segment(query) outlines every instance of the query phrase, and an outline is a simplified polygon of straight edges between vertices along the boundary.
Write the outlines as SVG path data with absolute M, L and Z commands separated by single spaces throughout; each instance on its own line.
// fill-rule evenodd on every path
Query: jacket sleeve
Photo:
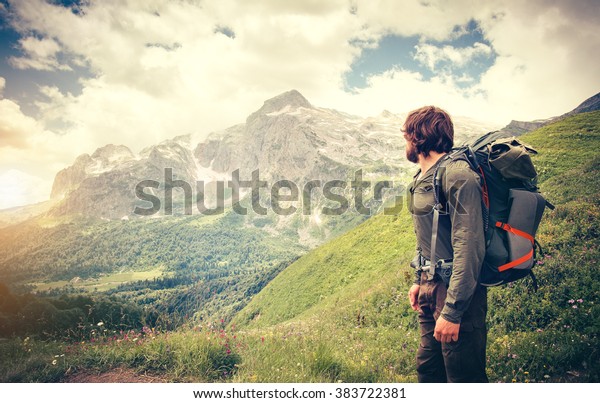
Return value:
M 445 305 L 442 310 L 441 315 L 447 320 L 454 323 L 460 323 L 462 317 L 469 305 L 478 283 L 478 278 L 485 254 L 485 240 L 482 211 L 482 193 L 479 176 L 468 167 L 457 163 L 448 165 L 442 185 L 447 200 L 451 223 L 451 239 L 453 250 L 453 270 L 447 294 Z

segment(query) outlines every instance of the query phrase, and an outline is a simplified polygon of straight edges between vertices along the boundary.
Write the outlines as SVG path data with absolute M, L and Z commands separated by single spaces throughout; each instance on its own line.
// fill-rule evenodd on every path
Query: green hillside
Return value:
M 299 317 L 306 318 L 312 314 L 318 314 L 321 309 L 347 308 L 350 302 L 373 291 L 372 287 L 379 286 L 384 282 L 404 284 L 404 279 L 400 279 L 399 275 L 406 272 L 405 264 L 414 256 L 414 237 L 411 219 L 405 208 L 397 215 L 377 215 L 363 224 L 323 246 L 305 255 L 281 273 L 258 294 L 235 319 L 236 323 L 254 328 L 272 325 Z
M 46 218 L 33 220 L 14 226 L 0 229 L 0 285 L 5 284 L 15 295 L 24 294 L 23 302 L 8 309 L 10 313 L 0 327 L 0 337 L 21 333 L 29 326 L 23 326 L 23 322 L 45 323 L 48 319 L 29 316 L 25 319 L 18 313 L 34 300 L 23 291 L 36 291 L 38 297 L 83 296 L 100 300 L 106 297 L 114 298 L 143 309 L 142 324 L 172 329 L 193 317 L 204 318 L 212 317 L 229 319 L 259 290 L 283 268 L 306 250 L 291 236 L 281 235 L 275 236 L 253 226 L 244 226 L 243 217 L 230 213 L 218 216 L 192 216 L 172 217 L 156 220 L 107 221 L 75 219 L 53 222 Z M 60 310 L 71 309 L 71 305 L 59 306 L 55 303 Z M 4 312 L 0 295 L 0 316 Z

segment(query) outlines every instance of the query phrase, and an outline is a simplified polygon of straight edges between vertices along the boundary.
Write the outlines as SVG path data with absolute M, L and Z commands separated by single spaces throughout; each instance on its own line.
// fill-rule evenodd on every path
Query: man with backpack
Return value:
M 406 141 L 406 153 L 408 160 L 418 165 L 419 169 L 410 187 L 409 208 L 412 215 L 417 239 L 417 256 L 411 265 L 416 269 L 415 281 L 409 292 L 409 298 L 412 309 L 419 312 L 420 342 L 416 357 L 419 382 L 488 382 L 485 370 L 487 296 L 486 288 L 479 284 L 479 276 L 486 252 L 482 199 L 482 188 L 480 177 L 464 159 L 447 159 L 447 154 L 452 150 L 454 133 L 452 120 L 446 112 L 436 107 L 428 106 L 412 111 L 406 119 L 403 130 Z

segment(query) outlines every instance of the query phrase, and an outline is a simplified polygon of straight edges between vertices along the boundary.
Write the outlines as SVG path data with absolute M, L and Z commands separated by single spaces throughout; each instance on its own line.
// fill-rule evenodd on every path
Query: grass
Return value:
M 82 370 L 99 373 L 118 368 L 133 368 L 140 374 L 167 374 L 164 379 L 177 382 L 206 382 L 230 379 L 239 361 L 239 355 L 233 350 L 235 341 L 223 330 L 211 330 L 204 332 L 190 329 L 177 332 L 159 333 L 146 327 L 137 332 L 105 332 L 99 326 L 96 332 L 85 340 L 73 343 L 59 342 L 41 342 L 28 338 L 0 342 L 1 355 L 18 364 L 9 366 L 0 365 L 0 382 L 27 382 L 36 381 L 49 382 L 56 381 Z
M 0 341 L 0 355 L 2 358 L 0 365 L 0 382 L 53 382 L 58 381 L 65 376 L 65 367 L 61 365 L 57 365 L 61 355 L 63 350 L 63 343 L 55 341 L 47 341 L 41 342 L 33 340 L 30 338 L 20 339 L 17 338 L 9 340 L 4 340 Z
M 358 295 L 368 293 L 371 287 L 376 287 L 384 277 L 396 279 L 399 273 L 407 274 L 400 270 L 402 263 L 410 259 L 414 250 L 414 236 L 412 232 L 412 222 L 407 212 L 403 211 L 398 215 L 379 215 L 369 219 L 365 223 L 328 243 L 325 247 L 318 248 L 300 258 L 272 281 L 254 298 L 234 320 L 234 323 L 255 328 L 277 324 L 299 316 L 310 317 L 317 311 L 338 306 L 352 300 Z M 409 236 L 397 236 L 397 234 L 406 234 Z
M 594 159 L 599 156 L 597 145 L 599 140 L 600 112 L 596 111 L 576 115 L 521 136 L 522 140 L 531 145 L 541 153 L 533 159 L 538 172 L 538 179 L 541 184 L 550 178 L 561 176 L 564 173 Z
M 371 381 L 400 382 L 412 381 L 409 362 L 399 362 L 396 345 L 378 346 L 383 341 L 403 340 L 404 334 L 387 330 L 385 334 L 373 329 L 358 329 L 344 333 L 338 338 L 334 326 L 305 327 L 304 323 L 273 328 L 267 331 L 225 329 L 221 327 L 188 329 L 175 332 L 159 333 L 147 328 L 141 331 L 101 335 L 75 343 L 38 341 L 30 339 L 16 339 L 0 342 L 0 353 L 6 358 L 0 366 L 0 382 L 57 382 L 83 371 L 90 373 L 101 373 L 122 368 L 133 368 L 138 374 L 159 375 L 166 381 L 179 382 L 359 382 Z

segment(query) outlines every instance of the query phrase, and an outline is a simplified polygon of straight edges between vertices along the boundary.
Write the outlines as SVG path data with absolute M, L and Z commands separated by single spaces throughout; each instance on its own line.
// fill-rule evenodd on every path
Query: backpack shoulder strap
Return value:
M 433 216 L 431 237 L 430 250 L 430 264 L 429 279 L 432 279 L 435 273 L 435 268 L 437 265 L 437 257 L 436 253 L 438 233 L 440 211 L 443 207 L 440 201 L 440 196 L 442 195 L 441 186 L 441 177 L 443 170 L 440 170 L 440 166 L 446 163 L 447 156 L 444 156 L 442 161 L 439 163 L 434 172 L 433 181 L 434 201 Z
M 440 212 L 444 209 L 447 199 L 444 193 L 442 177 L 445 171 L 448 162 L 462 157 L 461 156 L 464 152 L 463 148 L 454 150 L 442 157 L 442 160 L 437 165 L 433 177 L 434 204 L 433 214 L 432 231 L 430 249 L 430 267 L 431 271 L 430 274 L 432 278 L 438 260 L 436 254 Z
M 488 225 L 488 211 L 489 205 L 487 191 L 487 187 L 483 173 L 472 147 L 470 146 L 465 146 L 452 150 L 450 153 L 446 154 L 437 166 L 434 173 L 433 182 L 435 206 L 434 205 L 433 215 L 430 262 L 432 267 L 437 264 L 437 258 L 436 253 L 440 211 L 442 210 L 447 202 L 447 198 L 444 193 L 443 184 L 443 176 L 445 172 L 446 166 L 450 161 L 457 160 L 463 160 L 467 162 L 473 171 L 477 173 L 481 179 L 481 184 L 483 192 L 482 202 L 482 206 L 484 214 L 484 227 L 487 232 Z
M 433 181 L 434 191 L 434 196 L 436 204 L 445 204 L 446 200 L 443 187 L 443 177 L 445 173 L 446 166 L 449 162 L 457 160 L 465 160 L 473 170 L 479 174 L 479 164 L 477 161 L 475 154 L 470 146 L 464 146 L 459 148 L 453 149 L 450 153 L 446 154 L 438 164 L 434 173 Z

